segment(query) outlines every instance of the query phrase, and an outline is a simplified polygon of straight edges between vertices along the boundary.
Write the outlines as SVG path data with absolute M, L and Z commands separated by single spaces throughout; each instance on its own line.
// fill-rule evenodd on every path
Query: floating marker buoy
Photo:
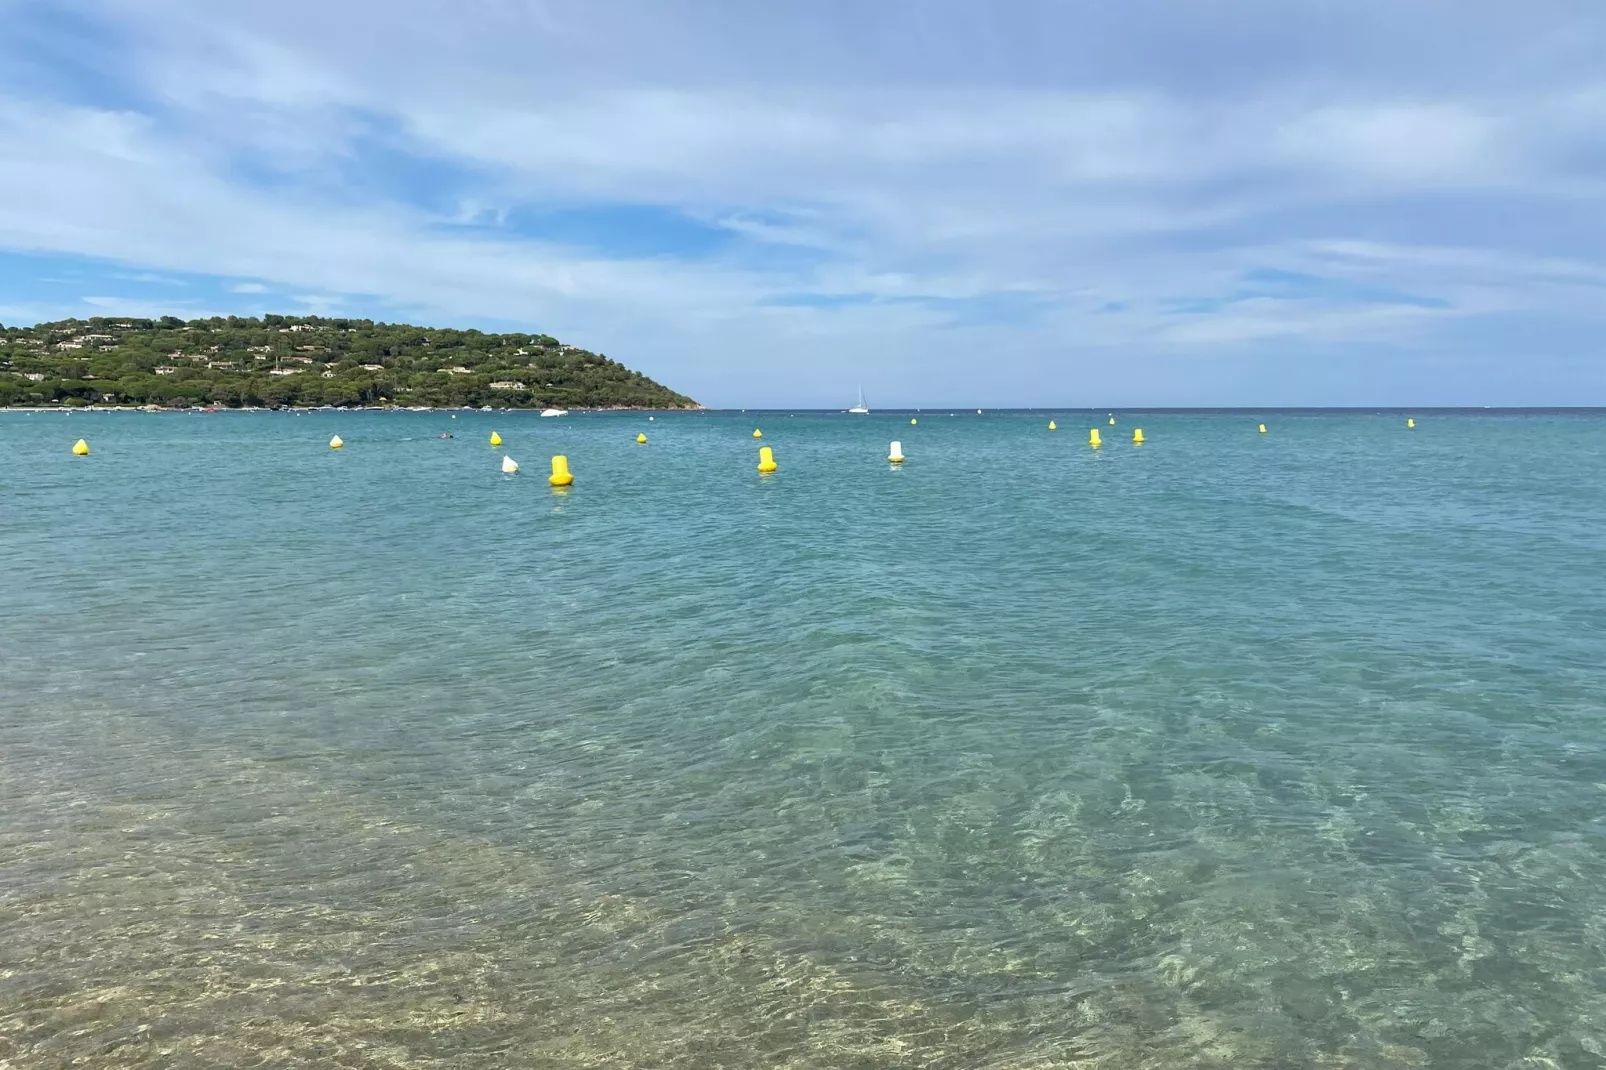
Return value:
M 1143 444 L 1145 440 L 1142 429 L 1140 428 L 1134 428 L 1133 443 L 1136 444 Z
M 501 467 L 502 472 L 506 474 L 513 474 L 517 472 L 519 468 L 518 464 L 511 457 L 504 455 Z
M 72 453 L 76 456 L 86 456 L 91 452 L 86 440 L 81 438 L 76 442 L 72 448 Z
M 763 436 L 761 429 L 755 429 L 753 432 L 752 437 L 756 439 L 761 439 Z
M 773 452 L 771 447 L 766 446 L 760 448 L 760 458 L 757 470 L 761 473 L 771 473 L 777 470 L 778 466 L 774 459 Z
M 1048 430 L 1053 431 L 1057 431 L 1057 426 L 1055 422 L 1051 420 L 1048 425 Z
M 646 444 L 648 440 L 646 435 L 643 433 L 639 433 L 636 437 L 636 442 L 639 444 Z
M 1408 428 L 1415 428 L 1415 423 L 1414 418 L 1408 418 L 1407 424 Z
M 569 470 L 566 455 L 554 455 L 551 464 L 552 473 L 549 477 L 549 484 L 555 487 L 570 486 L 573 482 L 573 476 Z
M 911 426 L 917 426 L 917 418 L 911 418 L 910 423 Z
M 976 412 L 979 416 L 983 414 L 983 410 L 981 409 L 977 409 Z
M 343 448 L 344 443 L 340 436 L 336 435 L 331 438 L 329 444 L 330 448 L 337 450 Z
M 503 441 L 499 434 L 494 430 L 489 437 L 489 444 L 494 447 L 498 447 L 502 445 Z
M 1096 448 L 1101 446 L 1100 432 L 1096 427 L 1090 430 L 1089 446 Z
M 649 420 L 650 422 L 655 420 L 655 417 L 651 416 L 649 416 Z
M 901 449 L 901 442 L 897 441 L 892 441 L 890 445 L 888 461 L 894 464 L 901 464 L 905 459 Z
M 1262 423 L 1258 427 L 1259 433 L 1266 434 L 1266 426 Z
M 1109 418 L 1109 425 L 1114 426 L 1116 423 L 1116 421 L 1112 414 Z

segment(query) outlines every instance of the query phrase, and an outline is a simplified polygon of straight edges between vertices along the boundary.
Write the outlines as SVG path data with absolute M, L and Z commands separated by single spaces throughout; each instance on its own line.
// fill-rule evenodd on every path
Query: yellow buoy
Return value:
M 504 455 L 501 468 L 502 472 L 506 474 L 513 474 L 517 472 L 519 467 L 517 463 L 511 457 Z
M 1108 420 L 1109 425 L 1114 426 L 1116 423 L 1116 421 L 1112 414 Z
M 1048 425 L 1048 430 L 1053 431 L 1057 431 L 1057 426 L 1055 422 L 1051 420 Z
M 1090 431 L 1089 446 L 1096 448 L 1101 446 L 1101 439 L 1099 430 L 1093 427 Z
M 343 448 L 344 443 L 340 436 L 336 435 L 331 438 L 329 444 L 330 448 L 337 450 Z
M 636 442 L 639 444 L 646 444 L 648 440 L 646 435 L 643 433 L 639 433 L 636 437 Z
M 1140 428 L 1134 428 L 1133 443 L 1136 444 L 1141 444 L 1145 441 L 1142 429 Z
M 81 439 L 76 442 L 72 448 L 72 453 L 76 456 L 85 456 L 90 453 L 90 449 L 85 439 Z
M 1408 418 L 1407 424 L 1408 428 L 1413 428 L 1416 426 L 1415 423 L 1414 418 Z
M 755 429 L 753 432 L 752 437 L 756 439 L 761 439 L 763 436 L 761 429 Z
M 774 459 L 773 452 L 771 447 L 766 446 L 760 448 L 760 458 L 757 470 L 761 473 L 771 473 L 777 470 L 778 466 Z
M 551 466 L 552 472 L 549 478 L 549 484 L 555 487 L 562 487 L 572 485 L 574 476 L 569 471 L 567 458 L 563 455 L 556 455 L 552 457 Z
M 489 437 L 489 444 L 494 447 L 498 447 L 502 445 L 503 441 L 500 435 L 494 430 Z
M 901 449 L 901 442 L 893 440 L 890 444 L 889 455 L 888 459 L 890 463 L 897 464 L 903 463 L 905 459 Z
M 917 425 L 917 418 L 911 418 L 910 423 L 911 427 Z
M 1266 434 L 1266 427 L 1263 423 L 1258 426 L 1259 433 Z

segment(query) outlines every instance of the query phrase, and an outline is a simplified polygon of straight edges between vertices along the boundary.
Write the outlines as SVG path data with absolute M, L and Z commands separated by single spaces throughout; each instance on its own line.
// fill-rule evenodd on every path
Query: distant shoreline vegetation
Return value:
M 259 319 L 234 316 L 192 320 L 100 317 L 0 328 L 0 407 L 39 408 L 215 406 L 221 408 L 413 407 L 454 408 L 698 409 L 698 403 L 612 360 L 542 334 L 496 334 L 380 323 L 369 320 L 268 314 Z

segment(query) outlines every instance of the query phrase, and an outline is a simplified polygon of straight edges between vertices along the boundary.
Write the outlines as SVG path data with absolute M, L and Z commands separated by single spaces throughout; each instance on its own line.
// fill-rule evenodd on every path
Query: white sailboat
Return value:
M 554 407 L 549 407 L 540 412 L 540 417 L 558 417 L 568 415 L 568 410 Z
M 858 403 L 846 411 L 850 414 L 869 414 L 870 410 L 866 407 L 861 385 L 858 392 Z

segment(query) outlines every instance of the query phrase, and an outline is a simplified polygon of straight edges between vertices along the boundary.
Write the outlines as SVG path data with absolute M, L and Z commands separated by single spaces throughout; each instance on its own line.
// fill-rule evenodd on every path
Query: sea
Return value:
M 526 412 L 0 413 L 0 1069 L 61 1068 L 1011 1068 L 1586 1068 L 1606 1066 L 1606 413 L 1585 411 L 926 411 L 863 415 L 793 412 L 577 413 L 551 420 Z M 574 486 L 548 487 L 552 456 L 567 456 Z M 772 447 L 779 471 L 757 473 L 759 447 Z

